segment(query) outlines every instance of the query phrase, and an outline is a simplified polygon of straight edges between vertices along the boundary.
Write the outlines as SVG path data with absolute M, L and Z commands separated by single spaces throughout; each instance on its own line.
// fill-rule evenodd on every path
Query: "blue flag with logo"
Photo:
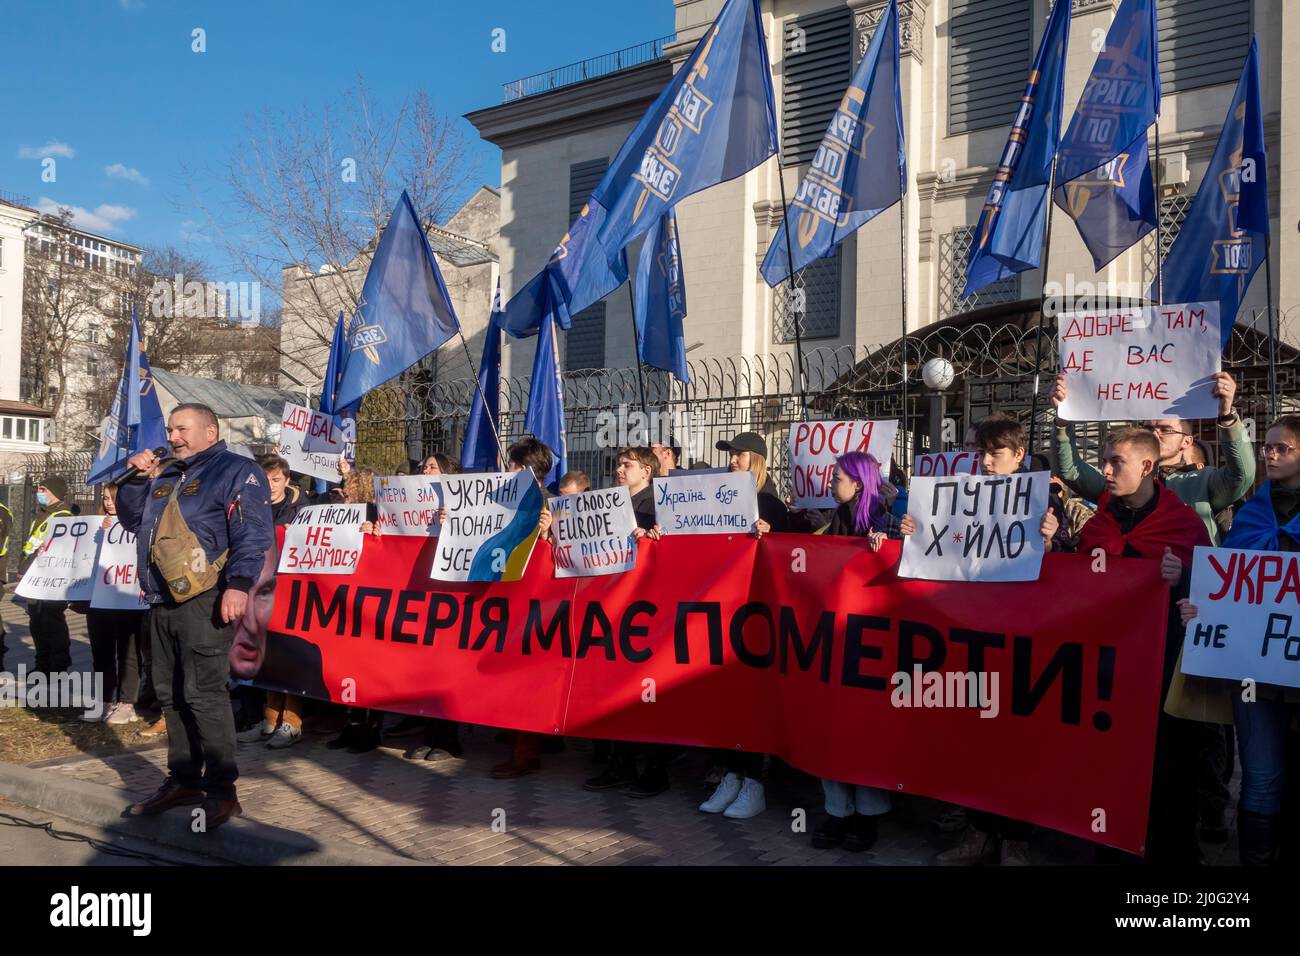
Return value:
M 1147 144 L 1147 131 L 1159 116 L 1161 91 L 1159 75 L 1156 0 L 1123 0 L 1108 32 L 1102 52 L 1097 57 L 1059 152 L 1054 200 L 1074 221 L 1099 270 L 1156 227 L 1157 211 Z
M 1056 3 L 1036 55 L 1022 99 L 980 217 L 971 248 L 963 297 L 1002 279 L 1040 266 L 1048 208 L 1047 203 L 1052 164 L 1060 142 L 1060 129 L 1063 112 L 1063 77 L 1069 41 L 1071 4 Z
M 898 16 L 896 0 L 890 1 L 813 158 L 811 167 L 799 184 L 784 223 L 777 228 L 760 270 L 769 287 L 788 279 L 792 271 L 799 272 L 816 259 L 832 256 L 841 241 L 902 198 L 906 176 L 906 159 L 899 80 Z M 788 248 L 785 233 L 786 227 L 790 232 Z
M 404 189 L 378 242 L 364 283 L 358 307 L 347 329 L 348 346 L 343 371 L 335 396 L 337 407 L 347 407 L 359 401 L 366 393 L 392 379 L 441 346 L 458 331 L 459 325 L 439 270 L 410 197 Z
M 322 385 L 318 409 L 323 413 L 333 415 L 335 428 L 345 436 L 345 454 L 350 460 L 355 456 L 350 452 L 355 446 L 356 417 L 360 406 L 359 401 L 345 408 L 336 407 L 335 401 L 347 352 L 347 337 L 344 313 L 340 311 L 333 335 Z M 325 437 L 308 434 L 303 437 L 304 451 L 315 451 L 328 443 Z M 317 478 L 315 484 L 318 493 L 324 493 L 331 484 L 326 479 Z
M 544 483 L 553 494 L 557 492 L 558 480 L 567 470 L 567 461 L 563 382 L 553 322 L 548 311 L 541 327 L 531 376 L 529 397 L 525 418 L 525 430 L 547 445 L 553 453 L 553 465 Z
M 501 468 L 500 451 L 497 437 L 499 425 L 500 369 L 502 341 L 499 283 L 494 296 L 489 323 L 485 331 L 484 347 L 478 374 L 478 386 L 473 397 L 460 458 L 465 471 L 491 471 Z
M 140 451 L 167 445 L 167 433 L 148 359 L 141 339 L 137 317 L 133 309 L 123 368 L 113 404 L 101 427 L 100 444 L 85 483 L 91 485 L 109 480 L 125 470 L 127 459 Z
M 542 307 L 550 302 L 552 320 L 567 330 L 573 316 L 627 281 L 626 246 L 651 229 L 669 207 L 691 194 L 746 173 L 778 150 L 771 72 L 758 0 L 728 0 L 710 28 L 628 137 L 573 225 L 557 247 L 543 272 L 552 274 L 551 289 L 539 274 L 512 297 L 505 310 L 505 329 L 518 338 L 535 334 L 543 325 Z
M 680 382 L 689 383 L 690 377 L 685 350 L 683 320 L 686 314 L 686 298 L 676 217 L 671 207 L 646 235 L 639 256 L 635 291 L 636 323 L 639 355 L 645 364 L 673 373 Z
M 1223 344 L 1227 345 L 1242 301 L 1251 279 L 1268 254 L 1270 234 L 1267 170 L 1257 42 L 1253 37 L 1217 146 L 1189 212 L 1163 265 L 1164 299 L 1171 303 L 1219 301 Z

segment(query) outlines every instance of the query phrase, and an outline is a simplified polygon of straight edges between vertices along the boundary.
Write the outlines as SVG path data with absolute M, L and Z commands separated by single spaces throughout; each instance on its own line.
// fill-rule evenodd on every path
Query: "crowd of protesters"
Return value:
M 1193 422 L 1163 419 L 1110 430 L 1096 464 L 1081 454 L 1073 425 L 1059 420 L 1050 431 L 1051 455 L 1031 455 L 1024 424 L 1000 413 L 970 424 L 962 447 L 977 455 L 982 475 L 1050 472 L 1049 508 L 1039 528 L 1046 550 L 1144 558 L 1157 562 L 1170 590 L 1162 681 L 1146 856 L 1155 863 L 1201 863 L 1200 841 L 1222 843 L 1231 836 L 1224 822 L 1234 762 L 1241 761 L 1242 785 L 1237 817 L 1241 862 L 1268 865 L 1296 855 L 1300 691 L 1261 686 L 1257 702 L 1244 702 L 1228 682 L 1186 677 L 1179 671 L 1183 629 L 1198 612 L 1187 600 L 1193 547 L 1208 545 L 1282 551 L 1300 551 L 1300 416 L 1285 415 L 1270 426 L 1261 450 L 1266 481 L 1256 490 L 1255 456 L 1234 405 L 1236 384 L 1229 374 L 1217 375 L 1217 453 L 1196 437 Z M 916 530 L 906 511 L 906 475 L 895 465 L 886 476 L 874 456 L 854 451 L 837 459 L 831 484 L 833 510 L 796 509 L 777 490 L 764 437 L 744 431 L 716 444 L 732 471 L 754 475 L 759 515 L 752 534 L 795 533 L 856 537 L 873 551 Z M 338 734 L 325 746 L 361 754 L 382 744 L 386 723 L 383 712 L 316 702 L 290 694 L 254 689 L 246 684 L 231 691 L 241 743 L 283 750 L 302 740 L 304 715 L 313 710 Z M 96 671 L 103 673 L 109 723 L 123 724 L 156 714 L 144 613 L 72 607 L 86 615 Z M 950 806 L 934 824 L 955 837 L 936 862 L 943 864 L 1029 863 L 1035 828 L 1021 821 Z M 632 798 L 653 798 L 670 788 L 669 766 L 685 749 L 661 744 L 595 740 L 592 750 L 595 771 L 582 785 L 590 791 L 624 791 Z M 809 836 L 815 847 L 860 853 L 877 841 L 879 818 L 891 811 L 891 793 L 872 787 L 822 779 L 826 816 Z M 366 504 L 364 532 L 379 535 L 372 469 L 340 462 L 341 482 L 315 495 L 296 482 L 286 461 L 272 454 L 261 459 L 275 525 L 289 524 L 302 505 L 324 501 Z M 765 754 L 719 751 L 708 754 L 710 794 L 698 810 L 738 821 L 766 811 L 765 777 L 773 761 Z M 679 467 L 680 449 L 662 443 L 619 449 L 612 482 L 628 490 L 639 537 L 659 538 L 651 483 Z M 411 761 L 456 761 L 463 756 L 459 724 L 449 719 L 393 715 L 388 734 L 419 733 L 403 756 Z M 53 602 L 28 602 L 38 671 L 69 667 L 65 608 Z M 572 494 L 593 488 L 591 476 L 572 470 L 547 489 L 554 455 L 531 436 L 508 447 L 508 470 L 530 472 L 546 493 Z M 491 775 L 507 780 L 541 771 L 544 753 L 564 748 L 564 741 L 520 731 L 497 734 L 509 750 Z M 39 522 L 68 512 L 65 482 L 52 476 L 41 485 Z M 459 473 L 455 459 L 437 452 L 415 466 L 426 476 Z M 1051 400 L 1058 409 L 1068 393 L 1064 374 L 1056 380 Z M 544 503 L 537 532 L 548 537 L 552 516 Z M 116 494 L 104 492 L 103 514 L 114 515 Z M 27 543 L 40 542 L 43 527 L 34 522 Z

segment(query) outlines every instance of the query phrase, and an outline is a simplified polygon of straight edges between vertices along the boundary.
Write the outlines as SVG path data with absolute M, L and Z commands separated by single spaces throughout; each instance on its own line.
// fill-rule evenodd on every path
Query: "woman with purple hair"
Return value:
M 824 534 L 866 537 L 875 552 L 886 537 L 901 538 L 899 520 L 891 514 L 891 506 L 896 492 L 883 478 L 880 464 L 874 456 L 861 452 L 851 452 L 837 458 L 831 486 L 832 495 L 839 504 Z
M 879 462 L 873 455 L 852 451 L 837 459 L 831 486 L 832 495 L 839 504 L 824 534 L 829 535 L 846 535 L 866 538 L 871 551 L 878 551 L 885 538 L 901 539 L 900 520 L 891 514 L 893 487 L 883 480 Z M 813 847 L 821 849 L 840 847 L 851 852 L 861 852 L 869 849 L 877 839 L 877 818 L 892 809 L 889 792 L 877 788 L 821 779 L 828 818 L 812 834 Z

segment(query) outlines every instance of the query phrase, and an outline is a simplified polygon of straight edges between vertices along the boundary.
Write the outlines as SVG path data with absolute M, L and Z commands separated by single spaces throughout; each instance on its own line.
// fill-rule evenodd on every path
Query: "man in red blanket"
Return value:
M 1161 561 L 1161 576 L 1171 585 L 1170 610 L 1165 639 L 1164 673 L 1161 696 L 1152 706 L 1160 708 L 1146 854 L 1151 862 L 1198 865 L 1202 860 L 1196 837 L 1197 808 L 1195 766 L 1197 739 L 1194 722 L 1168 716 L 1161 706 L 1177 661 L 1183 630 L 1175 601 L 1186 595 L 1194 546 L 1210 544 L 1208 533 L 1198 514 L 1156 479 L 1161 447 L 1155 435 L 1146 429 L 1126 428 L 1111 432 L 1104 453 L 1102 472 L 1105 481 L 1096 516 L 1083 527 L 1078 545 L 1081 553 L 1094 554 L 1098 548 L 1110 556 L 1146 558 Z

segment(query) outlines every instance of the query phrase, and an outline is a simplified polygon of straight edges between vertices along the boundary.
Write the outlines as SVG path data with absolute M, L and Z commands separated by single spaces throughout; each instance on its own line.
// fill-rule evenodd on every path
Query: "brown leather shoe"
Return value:
M 202 809 L 205 815 L 204 825 L 206 832 L 210 832 L 224 824 L 233 816 L 242 815 L 242 808 L 237 800 L 223 800 L 207 798 L 202 801 Z
M 139 732 L 141 737 L 154 737 L 161 736 L 166 734 L 166 727 L 165 718 L 160 716 L 152 723 L 147 727 Z
M 200 804 L 205 800 L 205 793 L 201 789 L 185 787 L 169 776 L 155 793 L 143 801 L 130 805 L 126 812 L 126 816 L 151 816 L 159 814 L 173 807 Z

